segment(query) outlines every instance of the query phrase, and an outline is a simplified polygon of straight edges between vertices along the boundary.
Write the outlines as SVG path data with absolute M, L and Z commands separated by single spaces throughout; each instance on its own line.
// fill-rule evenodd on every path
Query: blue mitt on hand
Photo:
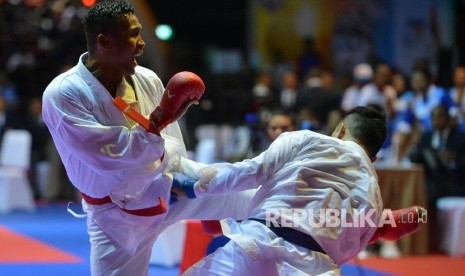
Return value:
M 195 191 L 194 193 L 193 187 L 196 181 L 195 179 L 192 179 L 183 174 L 179 173 L 174 173 L 173 176 L 173 183 L 172 187 L 180 190 L 185 193 L 185 195 L 189 198 L 196 198 Z

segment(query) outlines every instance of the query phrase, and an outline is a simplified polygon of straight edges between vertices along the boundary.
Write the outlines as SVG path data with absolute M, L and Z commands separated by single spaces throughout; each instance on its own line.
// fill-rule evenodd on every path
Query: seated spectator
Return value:
M 444 89 L 434 84 L 432 75 L 427 69 L 415 69 L 412 74 L 410 83 L 411 89 L 403 94 L 398 100 L 396 104 L 396 111 L 397 115 L 394 124 L 394 134 L 397 145 L 397 154 L 396 159 L 401 160 L 405 159 L 412 145 L 416 144 L 419 133 L 432 130 L 431 112 L 433 108 L 439 105 L 444 105 L 449 108 L 452 104 L 451 99 Z
M 297 129 L 296 124 L 295 118 L 293 113 L 285 111 L 279 109 L 273 111 L 266 120 L 264 128 L 261 132 L 257 133 L 255 139 L 257 140 L 252 143 L 252 147 L 247 157 L 250 158 L 254 157 L 258 155 L 263 151 L 267 149 L 272 142 L 283 132 L 293 131 Z
M 319 129 L 320 128 L 327 124 L 329 113 L 331 110 L 339 108 L 341 101 L 342 93 L 336 89 L 333 73 L 329 70 L 322 70 L 319 73 L 317 78 L 315 77 L 312 78 L 311 86 L 309 86 L 309 82 L 301 89 L 299 89 L 296 102 L 296 112 L 299 113 L 304 109 L 308 109 L 315 118 Z
M 380 105 L 389 117 L 392 112 L 393 114 L 394 103 L 396 102 L 397 96 L 396 92 L 394 88 L 391 84 L 391 69 L 389 65 L 383 63 L 377 65 L 375 71 L 373 81 L 367 84 L 361 89 L 360 96 L 358 102 L 359 105 L 366 106 L 370 104 Z
M 409 113 L 413 113 L 413 116 L 419 121 L 422 131 L 429 131 L 432 129 L 431 116 L 431 110 L 438 105 L 445 105 L 450 108 L 451 104 L 451 101 L 449 96 L 444 89 L 434 84 L 432 74 L 427 70 L 416 69 L 411 76 L 411 90 L 402 95 L 398 101 L 397 106 L 397 112 L 402 116 L 403 122 L 411 125 L 413 121 L 404 119 L 412 117 Z
M 396 93 L 396 98 L 400 98 L 406 92 L 410 89 L 409 86 L 408 81 L 406 76 L 400 72 L 394 72 L 391 78 L 391 83 Z
M 412 162 L 423 164 L 425 169 L 429 199 L 434 201 L 440 197 L 450 195 L 457 195 L 463 187 L 462 181 L 459 176 L 465 168 L 465 134 L 456 126 L 450 123 L 451 121 L 447 107 L 440 105 L 433 109 L 431 116 L 432 120 L 433 129 L 422 133 L 418 144 L 414 147 L 409 156 Z
M 425 172 L 425 180 L 429 211 L 431 238 L 430 243 L 433 250 L 438 250 L 438 241 L 434 238 L 438 236 L 437 232 L 436 201 L 440 198 L 446 196 L 465 196 L 465 186 L 463 181 L 465 174 L 465 135 L 454 125 L 449 124 L 451 121 L 447 107 L 440 105 L 434 108 L 431 113 L 432 130 L 422 132 L 419 142 L 413 149 L 409 155 L 411 162 L 422 164 Z

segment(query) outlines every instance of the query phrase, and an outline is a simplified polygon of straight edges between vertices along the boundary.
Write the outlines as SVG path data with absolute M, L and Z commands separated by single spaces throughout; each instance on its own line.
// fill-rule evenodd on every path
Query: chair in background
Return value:
M 3 137 L 0 152 L 0 213 L 6 213 L 18 209 L 29 211 L 35 211 L 35 204 L 33 194 L 28 176 L 28 171 L 30 167 L 30 162 L 32 135 L 26 130 L 10 129 L 5 132 Z

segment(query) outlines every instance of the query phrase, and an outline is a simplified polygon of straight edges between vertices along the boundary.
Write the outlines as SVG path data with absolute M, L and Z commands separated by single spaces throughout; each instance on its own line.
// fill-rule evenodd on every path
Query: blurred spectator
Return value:
M 308 37 L 303 38 L 303 50 L 297 61 L 297 75 L 299 80 L 303 80 L 312 69 L 321 67 L 321 58 L 319 54 L 316 50 L 314 37 L 310 36 L 306 36 Z
M 27 113 L 27 103 L 31 98 L 40 96 L 50 80 L 59 70 L 60 66 L 70 60 L 74 61 L 85 48 L 85 41 L 82 35 L 81 19 L 86 9 L 80 0 L 55 0 L 49 1 L 36 0 L 32 1 L 1 1 L 0 10 L 0 60 L 4 67 L 0 68 L 7 73 L 16 90 L 17 99 L 15 103 L 20 113 Z M 4 93 L 5 99 L 9 105 L 13 100 Z
M 327 135 L 331 135 L 334 131 L 336 127 L 342 120 L 345 114 L 343 110 L 339 108 L 336 108 L 329 111 L 327 123 L 325 124 L 321 130 L 322 133 Z
M 53 143 L 47 127 L 42 119 L 42 101 L 40 97 L 34 97 L 28 101 L 28 111 L 23 120 L 22 126 L 30 132 L 32 136 L 30 176 L 30 182 L 32 186 L 34 192 L 35 198 L 42 197 L 38 181 L 37 166 L 40 162 L 47 162 L 48 158 L 47 151 L 49 143 Z
M 0 96 L 0 145 L 4 134 L 7 129 L 12 128 L 17 128 L 19 124 L 20 121 L 17 114 L 13 111 L 8 109 L 7 106 L 6 102 L 3 96 Z
M 281 109 L 282 108 L 286 110 L 291 111 L 295 110 L 299 83 L 298 84 L 298 79 L 296 73 L 293 71 L 287 71 L 282 77 L 282 87 L 281 87 L 279 96 Z
M 267 128 L 267 134 L 269 141 L 270 145 L 281 133 L 297 130 L 296 129 L 295 121 L 292 114 L 287 112 L 284 112 L 276 111 L 271 117 L 268 123 Z
M 6 65 L 6 69 L 17 90 L 19 98 L 26 102 L 30 95 L 36 93 L 41 90 L 36 88 L 40 81 L 37 77 L 40 75 L 38 60 L 37 42 L 35 34 L 26 34 L 21 36 L 18 42 L 19 46 L 12 52 L 7 61 Z
M 9 57 L 6 64 L 6 68 L 9 73 L 13 73 L 17 71 L 28 70 L 34 70 L 37 66 L 37 59 L 34 53 L 35 45 L 34 41 L 32 39 L 29 35 L 25 35 L 19 42 L 19 47 Z
M 424 168 L 426 189 L 429 209 L 428 217 L 431 218 L 429 222 L 431 234 L 431 241 L 432 249 L 438 250 L 437 230 L 436 203 L 437 199 L 446 196 L 465 196 L 465 185 L 463 181 L 465 174 L 465 135 L 455 126 L 450 124 L 451 122 L 447 106 L 440 105 L 433 108 L 431 113 L 432 129 L 422 132 L 419 142 L 413 149 L 409 156 L 412 162 L 422 164 Z
M 255 83 L 252 89 L 253 94 L 252 105 L 252 110 L 256 112 L 257 111 L 262 108 L 272 109 L 276 104 L 276 99 L 277 93 L 273 86 L 273 76 L 268 72 L 260 72 Z
M 305 127 L 307 129 L 320 129 L 327 124 L 329 112 L 334 109 L 340 108 L 342 93 L 336 89 L 333 73 L 329 70 L 323 70 L 316 76 L 312 76 L 301 89 L 299 89 L 296 101 L 296 109 L 298 114 L 306 108 L 312 114 L 317 125 L 309 128 Z
M 4 99 L 8 109 L 16 109 L 19 101 L 16 87 L 14 83 L 10 80 L 8 75 L 6 72 L 0 71 L 0 94 Z
M 399 72 L 395 72 L 392 74 L 391 81 L 392 87 L 393 87 L 396 93 L 396 98 L 399 98 L 409 90 L 409 86 L 407 78 L 403 73 Z
M 362 87 L 360 92 L 360 96 L 358 101 L 358 105 L 365 106 L 373 106 L 380 110 L 379 111 L 386 114 L 388 131 L 386 140 L 382 148 L 378 153 L 378 157 L 385 161 L 387 156 L 391 155 L 391 151 L 393 120 L 395 116 L 394 110 L 397 98 L 396 92 L 394 88 L 391 84 L 391 75 L 392 77 L 391 67 L 387 64 L 381 63 L 376 65 L 373 80 Z
M 423 69 L 416 69 L 411 76 L 411 90 L 402 95 L 399 99 L 397 106 L 397 112 L 401 113 L 401 122 L 410 126 L 403 126 L 401 127 L 409 129 L 413 122 L 412 118 L 418 120 L 420 126 L 423 131 L 428 131 L 432 130 L 431 115 L 431 110 L 436 106 L 441 105 L 451 106 L 451 101 L 449 96 L 443 88 L 436 86 L 433 82 L 433 77 L 429 70 Z
M 430 200 L 434 201 L 438 198 L 448 194 L 449 187 L 456 169 L 461 167 L 465 169 L 465 136 L 458 128 L 450 124 L 451 122 L 447 107 L 440 105 L 433 109 L 431 114 L 433 129 L 422 132 L 419 142 L 414 148 L 409 156 L 413 163 L 422 163 L 425 169 L 427 184 L 427 190 Z
M 454 86 L 450 89 L 450 96 L 453 102 L 453 106 L 450 111 L 451 111 L 451 115 L 456 121 L 462 131 L 465 131 L 465 65 L 460 65 L 455 68 L 453 78 L 453 82 Z
M 391 85 L 391 69 L 389 65 L 381 63 L 377 65 L 375 71 L 374 77 L 372 82 L 370 82 L 361 88 L 359 103 L 359 105 L 365 106 L 369 104 L 375 104 L 383 107 L 388 117 L 388 119 L 393 112 L 394 105 L 397 97 L 395 89 Z
M 284 86 L 283 82 L 285 77 L 283 76 L 289 72 L 296 71 L 294 61 L 287 60 L 283 54 L 281 50 L 275 50 L 272 52 L 271 63 L 267 66 L 266 70 L 271 74 L 273 82 L 273 87 L 278 91 Z
M 269 117 L 265 119 L 264 126 L 252 135 L 255 135 L 251 138 L 254 139 L 251 143 L 251 149 L 249 152 L 247 157 L 251 158 L 256 156 L 268 148 L 269 146 L 281 133 L 289 131 L 293 131 L 297 129 L 295 117 L 293 113 L 280 109 L 276 109 L 270 112 Z
M 341 107 L 344 112 L 347 112 L 355 107 L 360 105 L 359 100 L 361 95 L 361 91 L 363 87 L 372 81 L 373 75 L 373 71 L 372 67 L 368 64 L 364 63 L 360 63 L 354 67 L 353 72 L 354 83 L 345 90 L 342 98 Z
M 417 143 L 420 133 L 432 130 L 431 114 L 431 110 L 435 107 L 439 105 L 451 106 L 451 102 L 450 98 L 444 89 L 433 84 L 433 77 L 429 70 L 425 69 L 415 69 L 412 74 L 410 80 L 410 85 L 411 89 L 403 94 L 398 100 L 396 104 L 396 111 L 397 115 L 393 127 L 393 140 L 395 148 L 395 161 L 400 162 L 408 160 L 407 155 L 413 146 Z
M 301 108 L 297 113 L 297 125 L 299 129 L 304 130 L 311 130 L 316 132 L 320 132 L 322 127 L 322 126 L 320 122 L 314 112 L 309 108 Z

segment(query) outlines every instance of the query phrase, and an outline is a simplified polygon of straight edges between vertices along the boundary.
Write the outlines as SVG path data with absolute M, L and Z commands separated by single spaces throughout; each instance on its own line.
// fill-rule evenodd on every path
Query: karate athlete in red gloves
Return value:
M 130 1 L 116 0 L 112 1 L 99 1 L 88 12 L 83 21 L 88 51 L 80 56 L 76 66 L 56 77 L 47 87 L 43 95 L 43 119 L 48 127 L 71 182 L 82 195 L 82 204 L 87 216 L 87 228 L 91 245 L 90 262 L 92 275 L 144 276 L 148 274 L 149 259 L 155 239 L 164 228 L 173 176 L 168 172 L 181 156 L 185 156 L 185 148 L 180 129 L 176 121 L 192 103 L 198 101 L 204 91 L 204 84 L 198 76 L 189 72 L 182 72 L 171 79 L 165 89 L 162 82 L 154 72 L 137 64 L 136 58 L 142 54 L 145 44 L 141 36 L 141 26 Z M 148 124 L 139 124 L 119 110 L 113 101 L 119 97 L 139 114 Z
M 232 240 L 185 271 L 186 275 L 340 275 L 340 265 L 355 257 L 370 241 L 383 221 L 393 221 L 384 216 L 382 201 L 373 162 L 386 137 L 386 117 L 370 107 L 356 107 L 347 114 L 330 136 L 306 130 L 283 133 L 259 156 L 236 163 L 220 163 L 208 165 L 193 171 L 190 162 L 181 159 L 180 175 L 175 174 L 174 187 L 184 191 L 186 195 L 194 200 L 210 196 L 251 189 L 257 189 L 251 201 L 251 210 L 247 219 L 240 221 L 228 218 L 221 221 L 223 233 Z M 380 238 L 391 238 L 385 233 L 380 231 Z

